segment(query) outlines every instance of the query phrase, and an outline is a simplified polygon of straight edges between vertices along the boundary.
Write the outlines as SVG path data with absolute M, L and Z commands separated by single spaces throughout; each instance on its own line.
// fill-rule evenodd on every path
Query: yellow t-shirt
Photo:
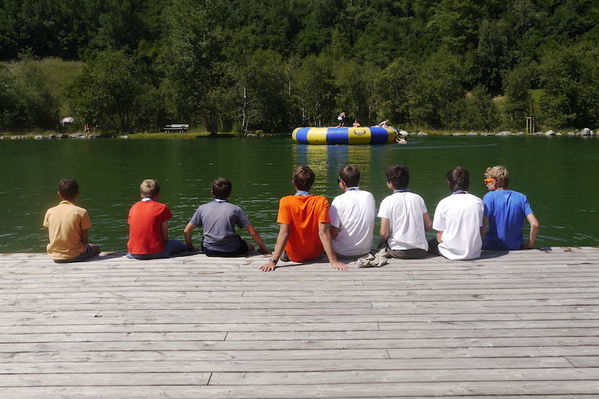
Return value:
M 48 228 L 50 242 L 47 246 L 48 255 L 53 259 L 58 260 L 72 259 L 84 252 L 86 248 L 86 244 L 82 243 L 81 236 L 83 230 L 88 230 L 91 226 L 91 222 L 87 211 L 83 208 L 79 207 L 68 201 L 63 200 L 58 205 L 47 210 L 44 219 L 43 226 Z

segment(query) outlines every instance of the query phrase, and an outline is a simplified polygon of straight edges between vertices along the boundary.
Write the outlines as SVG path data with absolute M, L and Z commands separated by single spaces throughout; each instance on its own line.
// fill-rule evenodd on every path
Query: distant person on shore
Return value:
M 387 254 L 394 258 L 409 259 L 421 258 L 427 256 L 428 246 L 425 231 L 432 229 L 432 223 L 422 197 L 408 189 L 409 179 L 409 169 L 404 165 L 390 165 L 386 172 L 387 187 L 392 190 L 393 194 L 389 195 L 381 202 L 378 216 L 381 220 L 380 230 L 381 242 L 378 248 L 387 247 Z
M 83 208 L 76 206 L 75 202 L 79 195 L 79 186 L 76 180 L 72 179 L 61 179 L 58 185 L 58 196 L 62 199 L 58 205 L 47 210 L 43 222 L 43 226 L 48 228 L 49 238 L 49 243 L 47 246 L 47 254 L 57 263 L 64 263 L 85 261 L 99 254 L 100 252 L 100 247 L 96 245 L 88 243 L 88 231 L 92 225 L 87 211 Z
M 166 258 L 174 254 L 184 251 L 186 247 L 182 241 L 168 239 L 168 220 L 173 216 L 166 204 L 158 202 L 160 195 L 160 187 L 157 181 L 152 179 L 145 179 L 140 185 L 140 194 L 141 200 L 133 205 L 130 209 L 128 219 L 129 229 L 128 252 L 128 257 L 143 260 Z
M 192 241 L 192 232 L 198 225 L 203 228 L 202 252 L 209 257 L 233 257 L 244 256 L 255 250 L 254 246 L 243 239 L 237 233 L 234 227 L 245 228 L 259 247 L 260 252 L 265 254 L 270 252 L 259 234 L 250 222 L 241 208 L 228 202 L 232 189 L 232 184 L 227 178 L 217 178 L 212 183 L 211 193 L 213 197 L 212 201 L 199 206 L 184 230 L 185 241 L 188 250 L 195 250 Z
M 293 172 L 292 183 L 296 190 L 295 195 L 288 195 L 280 199 L 277 221 L 279 225 L 279 231 L 276 245 L 270 261 L 260 267 L 261 271 L 274 271 L 279 259 L 286 261 L 303 262 L 318 259 L 325 252 L 332 267 L 338 270 L 347 270 L 347 266 L 343 263 L 338 261 L 332 246 L 330 232 L 328 227 L 329 221 L 329 208 L 328 201 L 324 196 L 313 195 L 309 193 L 315 178 L 313 171 L 308 166 L 297 166 Z
M 519 192 L 507 189 L 509 182 L 509 171 L 503 166 L 500 165 L 486 168 L 484 183 L 489 191 L 483 198 L 484 206 L 484 219 L 485 225 L 488 229 L 483 237 L 483 248 L 494 250 L 512 250 L 533 248 L 540 227 L 526 196 Z M 529 239 L 525 241 L 522 234 L 522 230 L 525 217 L 530 225 Z
M 481 256 L 482 240 L 481 236 L 483 223 L 484 207 L 481 199 L 467 192 L 469 185 L 469 174 L 466 169 L 458 166 L 450 170 L 447 174 L 447 183 L 452 194 L 439 202 L 435 210 L 433 221 L 433 229 L 437 230 L 437 238 L 429 241 L 429 252 L 441 255 L 451 260 L 460 260 L 475 259 Z
M 334 198 L 329 211 L 331 236 L 333 249 L 338 256 L 347 258 L 358 257 L 368 254 L 372 250 L 373 235 L 375 220 L 375 201 L 372 193 L 359 189 L 360 175 L 359 168 L 350 164 L 341 169 L 337 180 L 339 187 L 344 193 Z
M 345 112 L 342 112 L 338 115 L 337 119 L 338 121 L 338 125 L 335 127 L 339 128 L 344 127 L 345 123 L 346 114 Z

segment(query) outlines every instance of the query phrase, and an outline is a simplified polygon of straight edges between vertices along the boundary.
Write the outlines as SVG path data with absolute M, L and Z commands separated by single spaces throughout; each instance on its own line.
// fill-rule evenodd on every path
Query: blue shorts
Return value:
M 186 245 L 184 242 L 176 240 L 167 240 L 165 243 L 165 248 L 162 252 L 150 254 L 134 254 L 128 253 L 127 257 L 136 259 L 141 260 L 147 260 L 156 259 L 167 258 L 174 254 L 184 251 L 186 249 Z

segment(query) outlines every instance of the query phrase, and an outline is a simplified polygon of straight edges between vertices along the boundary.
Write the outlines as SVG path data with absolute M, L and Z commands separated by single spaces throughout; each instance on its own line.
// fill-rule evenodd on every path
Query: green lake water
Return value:
M 411 137 L 408 145 L 354 146 L 316 146 L 296 145 L 288 138 L 241 139 L 236 138 L 182 140 L 106 140 L 0 141 L 0 208 L 2 212 L 0 223 L 0 252 L 43 252 L 47 241 L 47 231 L 41 226 L 46 209 L 58 203 L 56 188 L 59 178 L 76 177 L 81 187 L 81 195 L 78 203 L 89 211 L 93 226 L 90 232 L 90 242 L 100 244 L 105 251 L 125 249 L 127 237 L 127 215 L 129 208 L 138 198 L 138 184 L 145 178 L 156 178 L 162 186 L 161 201 L 166 202 L 175 216 L 170 221 L 170 238 L 182 239 L 182 230 L 198 206 L 210 199 L 210 182 L 217 177 L 228 177 L 233 183 L 232 202 L 241 206 L 272 250 L 277 234 L 276 216 L 279 197 L 294 192 L 291 183 L 291 172 L 295 164 L 307 164 L 316 172 L 316 181 L 312 192 L 332 198 L 340 193 L 336 180 L 339 169 L 349 162 L 362 169 L 362 188 L 373 192 L 378 205 L 388 193 L 383 172 L 390 163 L 405 163 L 411 170 L 411 189 L 422 195 L 432 217 L 438 201 L 449 194 L 445 180 L 446 171 L 457 165 L 467 168 L 471 175 L 471 193 L 482 197 L 487 192 L 482 183 L 484 168 L 497 163 L 507 166 L 511 174 L 510 188 L 526 193 L 541 225 L 538 246 L 594 246 L 599 244 L 599 189 L 597 184 L 599 172 L 599 139 L 574 137 L 436 137 Z M 198 231 L 193 239 L 198 243 L 202 233 Z

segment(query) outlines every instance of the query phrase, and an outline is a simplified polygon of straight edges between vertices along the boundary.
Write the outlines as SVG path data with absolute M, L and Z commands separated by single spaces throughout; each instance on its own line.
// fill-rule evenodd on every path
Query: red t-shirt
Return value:
M 128 251 L 132 254 L 138 255 L 159 253 L 165 249 L 165 243 L 162 234 L 162 223 L 173 217 L 166 204 L 150 200 L 151 201 L 139 201 L 131 207 L 128 218 L 129 232 Z
M 286 245 L 285 250 L 290 259 L 297 262 L 313 259 L 321 256 L 324 250 L 318 233 L 320 223 L 329 223 L 329 207 L 328 200 L 322 196 L 306 195 L 308 196 L 293 195 L 283 197 L 280 201 L 277 222 L 289 225 L 289 237 Z

